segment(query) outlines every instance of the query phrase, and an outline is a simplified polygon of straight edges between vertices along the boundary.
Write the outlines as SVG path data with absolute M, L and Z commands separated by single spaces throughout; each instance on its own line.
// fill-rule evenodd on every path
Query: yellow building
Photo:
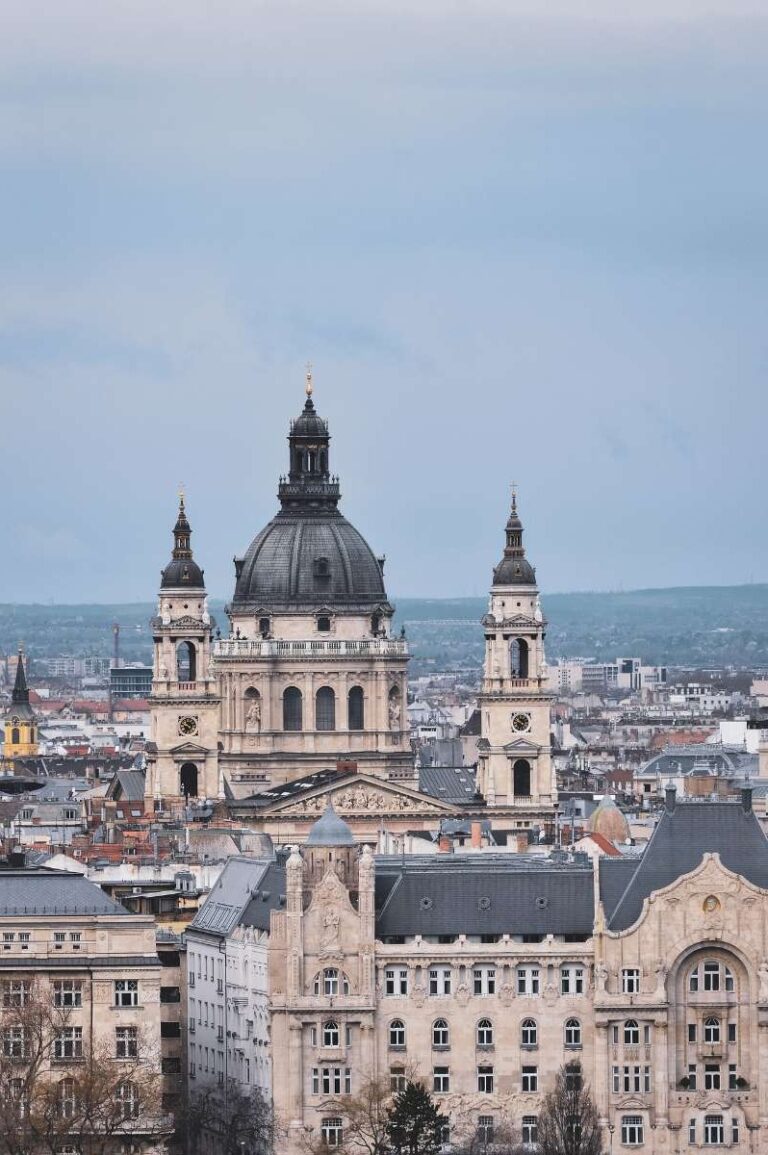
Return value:
M 6 759 L 22 756 L 35 756 L 38 751 L 38 739 L 36 719 L 29 700 L 29 691 L 26 680 L 23 659 L 23 654 L 20 649 L 10 709 L 4 721 L 4 745 L 3 754 Z

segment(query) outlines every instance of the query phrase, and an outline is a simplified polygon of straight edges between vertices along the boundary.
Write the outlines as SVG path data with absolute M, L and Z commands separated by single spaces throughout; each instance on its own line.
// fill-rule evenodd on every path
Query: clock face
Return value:
M 530 728 L 531 722 L 530 715 L 523 713 L 517 713 L 512 716 L 512 726 L 513 730 L 519 733 L 527 732 Z
M 178 728 L 181 735 L 187 736 L 196 734 L 198 726 L 196 717 L 186 716 L 179 719 Z

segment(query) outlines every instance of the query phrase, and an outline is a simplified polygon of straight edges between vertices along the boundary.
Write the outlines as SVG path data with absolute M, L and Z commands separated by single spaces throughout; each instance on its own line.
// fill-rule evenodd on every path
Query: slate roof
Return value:
M 203 905 L 190 925 L 190 930 L 198 930 L 224 937 L 228 937 L 240 923 L 245 921 L 246 913 L 251 909 L 251 921 L 245 925 L 269 926 L 269 910 L 280 908 L 280 894 L 285 895 L 285 884 L 275 892 L 273 887 L 277 877 L 268 870 L 274 863 L 273 859 L 240 857 L 231 857 Z M 266 882 L 268 875 L 271 879 L 271 885 L 267 887 Z M 269 891 L 269 897 L 264 899 L 264 891 Z M 262 906 L 266 908 L 263 917 L 261 913 Z
M 758 755 L 746 751 L 741 747 L 730 747 L 717 744 L 701 743 L 695 743 L 686 745 L 669 745 L 642 767 L 637 776 L 655 775 L 668 776 L 692 774 L 695 770 L 730 777 L 738 774 L 757 773 L 758 765 Z
M 456 766 L 423 766 L 419 766 L 419 788 L 420 792 L 445 802 L 455 804 L 477 803 L 477 785 L 473 771 L 469 767 Z
M 139 801 L 143 802 L 145 790 L 145 775 L 142 771 L 132 770 L 119 770 L 115 775 L 107 792 L 108 797 L 119 800 L 123 799 L 128 802 Z
M 601 895 L 605 896 L 606 912 L 611 905 L 608 925 L 611 930 L 624 930 L 633 925 L 641 914 L 643 902 L 651 893 L 667 886 L 683 875 L 691 872 L 700 864 L 705 853 L 718 853 L 724 866 L 761 888 L 768 889 L 768 842 L 753 811 L 745 808 L 740 800 L 677 803 L 672 810 L 669 801 L 642 856 L 627 880 L 621 896 L 615 901 L 620 881 L 613 862 L 603 858 L 600 863 Z
M 58 872 L 45 869 L 21 869 L 0 870 L 0 916 L 27 914 L 72 915 L 129 915 L 128 911 L 104 893 L 101 888 L 81 875 L 67 872 Z
M 588 861 L 559 863 L 533 856 L 507 854 L 474 856 L 461 855 L 428 857 L 410 856 L 405 859 L 377 860 L 376 884 L 377 936 L 461 934 L 593 934 L 593 870 Z

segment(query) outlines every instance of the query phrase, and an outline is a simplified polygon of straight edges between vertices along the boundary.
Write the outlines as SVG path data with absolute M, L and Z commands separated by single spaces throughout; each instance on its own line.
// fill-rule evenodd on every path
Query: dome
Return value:
M 518 514 L 516 494 L 513 493 L 512 506 L 509 518 L 506 525 L 506 544 L 503 556 L 493 573 L 493 586 L 536 585 L 535 569 L 526 558 L 523 543 L 523 526 Z
M 625 815 L 621 812 L 612 798 L 605 795 L 589 819 L 589 830 L 593 833 L 600 834 L 611 842 L 625 842 L 630 836 L 629 825 Z
M 348 825 L 335 811 L 330 800 L 323 815 L 313 824 L 305 844 L 308 847 L 351 847 L 356 846 L 356 842 Z
M 281 512 L 256 537 L 239 564 L 232 608 L 319 607 L 358 607 L 367 611 L 387 601 L 381 565 L 360 533 L 336 510 L 319 513 Z
M 161 582 L 161 590 L 170 589 L 204 590 L 204 573 L 194 560 L 191 547 L 191 528 L 186 515 L 184 498 L 181 494 L 178 516 L 174 529 L 174 545 L 171 561 L 162 571 Z

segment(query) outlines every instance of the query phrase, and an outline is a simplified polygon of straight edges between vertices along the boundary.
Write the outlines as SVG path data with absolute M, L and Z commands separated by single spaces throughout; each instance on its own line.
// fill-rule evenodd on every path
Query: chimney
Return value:
M 447 834 L 440 834 L 438 844 L 438 853 L 451 853 L 453 849 L 452 839 Z
M 748 814 L 752 812 L 752 786 L 747 786 L 741 789 L 741 802 L 744 813 Z
M 525 853 L 528 851 L 529 847 L 528 835 L 525 833 L 518 833 L 515 835 L 516 849 L 517 853 Z
M 674 785 L 668 785 L 665 790 L 665 806 L 668 813 L 674 813 L 676 805 L 676 789 Z
M 478 820 L 472 820 L 470 825 L 471 835 L 471 847 L 474 849 L 480 849 L 482 846 L 482 833 L 481 822 Z

